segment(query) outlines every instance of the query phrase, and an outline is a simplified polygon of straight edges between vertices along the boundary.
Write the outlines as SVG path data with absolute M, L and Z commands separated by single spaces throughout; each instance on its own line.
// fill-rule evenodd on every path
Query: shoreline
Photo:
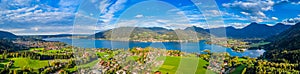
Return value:
M 143 43 L 152 42 L 154 43 L 159 42 L 180 42 L 178 43 L 185 42 L 194 42 L 207 41 L 206 39 L 202 39 L 201 41 L 201 39 L 197 40 L 169 40 L 155 41 L 156 40 L 150 41 L 136 40 L 113 40 L 109 39 L 97 38 L 99 39 L 91 38 L 84 38 L 70 37 L 52 37 L 55 38 L 61 38 L 76 39 L 82 39 L 97 40 L 103 40 L 118 41 L 122 41 L 137 42 L 145 42 Z M 232 47 L 228 46 L 221 45 L 216 43 L 217 44 L 204 42 L 207 44 L 212 45 L 218 45 L 224 47 L 234 49 Z M 254 49 L 250 47 L 248 48 L 241 48 L 243 49 L 242 52 L 248 50 L 254 50 Z M 45 39 L 47 39 L 46 37 Z
M 139 42 L 197 42 L 203 40 L 207 40 L 205 39 L 191 40 L 114 40 L 110 39 L 96 38 L 98 39 L 94 38 L 84 38 L 70 37 L 59 37 L 62 38 L 76 39 L 85 39 L 98 40 L 105 40 L 118 41 L 126 41 Z

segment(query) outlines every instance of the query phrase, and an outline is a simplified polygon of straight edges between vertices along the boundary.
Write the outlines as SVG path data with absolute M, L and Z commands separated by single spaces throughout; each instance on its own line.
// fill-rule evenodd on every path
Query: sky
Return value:
M 140 27 L 162 27 L 170 29 L 183 29 L 187 27 L 194 26 L 205 28 L 212 28 L 228 26 L 232 26 L 238 28 L 242 28 L 253 22 L 264 24 L 273 25 L 277 23 L 283 23 L 288 25 L 292 25 L 300 21 L 300 0 L 0 0 L 0 30 L 4 31 L 8 31 L 18 35 L 38 35 L 61 34 L 93 34 L 93 33 L 117 27 L 127 26 Z

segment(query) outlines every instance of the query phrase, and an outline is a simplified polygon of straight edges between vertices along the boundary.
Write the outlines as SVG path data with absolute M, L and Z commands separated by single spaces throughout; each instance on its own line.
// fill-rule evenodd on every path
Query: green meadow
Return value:
M 185 71 L 189 71 L 191 73 L 197 73 L 195 74 L 204 73 L 215 73 L 211 71 L 206 69 L 205 67 L 209 64 L 208 62 L 202 59 L 198 58 L 182 57 L 167 56 L 166 58 L 165 56 L 165 60 L 163 64 L 159 69 L 158 71 L 162 72 L 162 74 L 166 74 L 166 73 L 170 74 L 174 74 L 179 70 L 181 71 L 179 72 Z M 162 60 L 162 58 L 158 58 L 161 60 Z M 179 67 L 180 66 L 182 67 Z
M 10 60 L 14 60 L 15 61 L 13 66 L 19 68 L 26 67 L 24 66 L 35 69 L 42 68 L 46 66 L 48 66 L 48 60 L 34 60 L 27 58 L 13 58 Z

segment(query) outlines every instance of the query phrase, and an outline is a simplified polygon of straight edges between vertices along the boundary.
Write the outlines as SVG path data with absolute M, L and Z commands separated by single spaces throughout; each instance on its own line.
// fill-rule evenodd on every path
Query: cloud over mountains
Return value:
M 207 24 L 206 21 L 209 20 L 220 20 L 214 24 L 217 24 L 224 20 L 225 26 L 243 27 L 252 22 L 258 22 L 266 24 L 274 24 L 280 22 L 287 24 L 292 24 L 300 22 L 299 13 L 300 1 L 294 0 L 252 0 L 234 1 L 230 0 L 226 1 L 222 1 L 216 0 L 216 4 L 219 8 L 219 10 L 202 10 L 196 7 L 204 3 L 199 3 L 195 4 L 190 1 L 159 1 L 163 4 L 153 4 L 147 7 L 147 5 L 141 6 L 139 10 L 134 10 L 127 14 L 125 14 L 129 16 L 124 17 L 123 16 L 119 22 L 118 20 L 124 12 L 133 7 L 137 4 L 144 2 L 140 1 L 118 0 L 0 0 L 0 30 L 8 31 L 17 34 L 51 34 L 72 33 L 73 26 L 74 22 L 85 25 L 79 25 L 81 29 L 88 29 L 94 31 L 98 31 L 106 29 L 114 28 L 114 24 L 124 24 L 129 25 L 133 24 L 132 21 L 139 22 L 139 26 L 152 26 L 170 28 L 182 28 L 192 26 L 205 27 L 203 28 L 214 27 L 220 27 L 218 26 L 212 26 L 212 24 Z M 214 17 L 216 13 L 221 13 L 222 20 L 217 19 L 212 17 Z M 77 17 L 85 19 L 79 22 L 75 22 Z M 87 10 L 92 6 L 98 9 L 92 10 Z M 86 12 L 96 12 L 92 14 L 83 14 Z M 147 11 L 147 9 L 156 12 L 141 12 L 143 11 Z M 175 8 L 170 8 L 166 7 L 169 4 Z M 80 4 L 88 1 L 90 4 Z M 89 23 L 90 20 L 97 21 L 96 23 L 92 22 Z M 156 9 L 151 9 L 151 7 L 156 7 Z M 204 13 L 212 13 L 210 14 L 202 14 Z M 210 17 L 203 17 L 205 16 L 212 16 Z M 90 24 L 97 24 L 95 25 L 88 25 Z M 81 7 L 87 7 L 85 8 L 79 8 Z M 81 27 L 82 26 L 87 26 L 85 27 Z

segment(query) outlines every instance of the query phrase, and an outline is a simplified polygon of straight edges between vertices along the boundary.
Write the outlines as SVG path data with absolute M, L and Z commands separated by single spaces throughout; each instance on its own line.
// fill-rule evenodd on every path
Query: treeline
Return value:
M 278 62 L 281 63 L 279 62 L 292 63 L 300 63 L 300 50 L 267 50 L 269 51 L 265 52 L 263 57 L 261 58 L 264 58 L 274 62 Z
M 54 61 L 50 63 L 49 62 L 49 66 L 46 66 L 42 68 L 36 69 L 30 68 L 25 66 L 20 69 L 9 69 L 13 66 L 8 66 L 2 69 L 0 69 L 0 74 L 48 74 L 55 73 L 62 74 L 75 73 L 70 71 L 65 70 L 63 69 L 70 68 L 74 68 L 76 65 L 75 60 L 70 60 L 67 62 L 60 62 Z
M 0 39 L 0 53 L 3 53 L 5 51 L 11 51 L 9 52 L 13 51 L 16 51 L 24 49 L 27 49 L 25 46 L 19 45 L 12 42 L 12 40 L 8 39 Z
M 253 65 L 254 66 L 249 66 L 246 68 L 246 72 L 244 73 L 249 74 L 298 74 L 300 73 L 299 69 L 300 71 L 300 67 L 299 64 L 295 64 L 283 63 L 279 63 L 264 61 L 260 60 Z
M 73 53 L 59 54 L 41 54 L 33 52 L 10 52 L 12 53 L 3 54 L 2 59 L 9 58 L 24 57 L 31 58 L 29 59 L 42 60 L 46 60 L 61 59 L 69 59 L 74 58 Z

